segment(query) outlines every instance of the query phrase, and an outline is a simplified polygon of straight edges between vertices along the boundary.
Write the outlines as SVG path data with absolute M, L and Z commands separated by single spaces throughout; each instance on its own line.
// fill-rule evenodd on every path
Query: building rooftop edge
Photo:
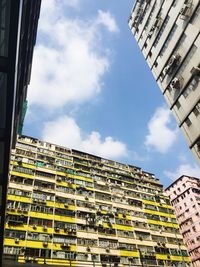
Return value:
M 170 186 L 171 187 L 184 177 L 192 178 L 198 180 L 200 180 L 200 178 L 199 178 L 192 176 L 186 175 L 182 175 L 178 178 L 165 189 L 163 190 L 165 191 L 169 190 Z
M 44 142 L 54 145 L 64 148 L 68 149 L 72 151 L 76 151 L 82 153 L 92 156 L 110 161 L 112 161 L 116 163 L 122 164 L 133 168 L 137 168 L 138 170 L 143 172 L 144 173 L 155 176 L 155 179 L 156 178 L 158 179 L 155 175 L 155 174 L 144 170 L 140 167 L 126 163 L 124 163 L 114 160 L 106 158 L 93 154 L 86 152 L 71 148 L 66 147 L 58 144 L 52 143 L 48 141 L 42 140 L 38 138 L 23 134 L 17 136 L 20 137 L 24 137 L 31 138 L 31 139 Z

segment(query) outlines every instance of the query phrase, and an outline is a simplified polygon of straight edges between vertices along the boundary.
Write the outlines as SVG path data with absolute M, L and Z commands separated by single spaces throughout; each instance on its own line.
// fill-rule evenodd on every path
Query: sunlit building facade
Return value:
M 148 64 L 157 82 L 166 101 L 185 137 L 189 146 L 196 158 L 200 165 L 200 85 L 199 81 L 200 77 L 200 0 L 181 0 L 169 1 L 165 0 L 161 1 L 157 0 L 136 0 L 129 19 L 129 26 Z
M 36 267 L 41 264 L 63 266 L 113 266 L 117 267 L 128 266 L 178 266 L 183 263 L 189 267 L 189 258 L 176 222 L 174 212 L 168 197 L 164 195 L 162 186 L 157 178 L 152 174 L 144 171 L 138 167 L 124 164 L 75 150 L 62 147 L 25 136 L 19 136 L 16 146 L 12 153 L 10 172 L 6 218 L 4 249 L 4 258 L 10 261 L 26 264 L 34 263 Z
M 191 259 L 193 267 L 200 267 L 200 181 L 198 178 L 186 176 L 181 176 L 166 189 L 166 193 L 170 198 L 172 204 L 175 209 L 175 211 L 180 228 L 180 232 L 182 233 L 184 241 Z

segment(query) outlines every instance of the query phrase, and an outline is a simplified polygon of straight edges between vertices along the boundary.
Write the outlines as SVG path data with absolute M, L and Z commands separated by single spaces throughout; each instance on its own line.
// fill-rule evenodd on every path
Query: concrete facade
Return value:
M 146 266 L 150 267 L 163 266 L 190 266 L 190 261 L 180 233 L 174 212 L 168 197 L 164 195 L 163 188 L 158 179 L 152 174 L 144 171 L 138 167 L 124 164 L 82 152 L 41 141 L 37 139 L 25 136 L 19 136 L 16 146 L 11 158 L 4 245 L 4 258 L 8 260 L 8 264 L 15 263 L 30 264 L 37 266 L 44 264 L 49 265 L 90 267 L 121 267 Z
M 137 0 L 132 10 L 129 20 L 129 26 L 148 64 L 158 84 L 165 99 L 185 137 L 189 146 L 196 158 L 200 165 L 200 85 L 199 81 L 200 77 L 200 0 L 177 0 L 173 1 L 161 0 Z
M 165 190 L 167 194 L 170 198 L 171 202 L 175 209 L 175 211 L 180 228 L 180 230 L 183 236 L 184 242 L 188 250 L 188 252 L 191 258 L 192 263 L 194 267 L 200 267 L 200 180 L 196 178 L 187 176 L 183 176 L 178 179 L 171 185 Z

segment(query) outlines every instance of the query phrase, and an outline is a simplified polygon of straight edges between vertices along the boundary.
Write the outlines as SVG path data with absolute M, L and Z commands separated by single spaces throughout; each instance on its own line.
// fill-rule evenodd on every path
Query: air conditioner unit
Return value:
M 192 71 L 190 71 L 193 76 L 196 76 L 200 75 L 200 67 L 194 67 L 190 70 Z
M 164 69 L 163 73 L 165 74 L 163 75 L 168 75 L 170 72 L 170 65 L 167 65 Z
M 184 17 L 189 17 L 191 14 L 192 3 L 188 3 L 188 1 L 184 1 L 186 2 L 183 4 L 183 6 L 180 11 L 180 15 Z
M 149 32 L 147 36 L 147 38 L 151 38 L 154 32 L 155 28 L 155 25 L 154 27 L 153 25 Z
M 167 66 L 164 68 L 164 74 L 170 75 L 172 74 L 174 69 L 178 66 L 179 62 L 180 62 L 181 56 L 177 53 L 176 55 L 172 55 L 168 62 Z
M 156 18 L 154 25 L 155 28 L 159 28 L 161 25 L 162 21 L 161 17 L 157 17 L 159 18 Z
M 106 252 L 109 253 L 110 251 L 110 249 L 108 248 L 106 248 Z
M 28 213 L 28 208 L 24 208 L 21 210 L 25 213 Z
M 62 243 L 62 247 L 68 248 L 69 246 L 70 248 L 70 244 L 68 243 L 64 243 L 66 242 Z
M 19 243 L 19 238 L 15 238 L 15 243 Z
M 60 230 L 60 228 L 58 227 L 56 227 L 54 228 L 56 232 L 59 232 Z
M 173 89 L 175 89 L 180 90 L 182 86 L 182 79 L 179 77 L 180 78 L 176 77 L 172 80 L 170 87 Z

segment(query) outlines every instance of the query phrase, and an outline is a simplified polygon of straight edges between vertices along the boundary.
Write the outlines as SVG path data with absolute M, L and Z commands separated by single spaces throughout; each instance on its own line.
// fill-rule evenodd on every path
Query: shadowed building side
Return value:
M 37 27 L 41 1 L 39 0 L 30 1 L 26 0 L 0 0 L 0 199 L 1 203 L 0 210 L 1 221 L 0 230 L 0 251 L 3 251 L 3 240 L 4 222 L 5 208 L 7 189 L 8 172 L 11 147 L 15 147 L 16 138 L 16 134 L 21 132 L 27 103 L 26 100 L 27 89 L 30 79 L 33 51 L 36 39 Z

